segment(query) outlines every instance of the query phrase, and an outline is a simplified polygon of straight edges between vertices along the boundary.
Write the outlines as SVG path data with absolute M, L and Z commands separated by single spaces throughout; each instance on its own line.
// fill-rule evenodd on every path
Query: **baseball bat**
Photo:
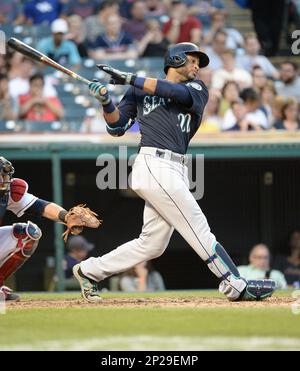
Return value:
M 7 41 L 7 45 L 11 48 L 31 59 L 52 67 L 75 79 L 76 80 L 88 85 L 90 81 L 81 76 L 65 67 L 61 65 L 42 53 L 32 47 L 21 41 L 17 39 L 12 37 Z

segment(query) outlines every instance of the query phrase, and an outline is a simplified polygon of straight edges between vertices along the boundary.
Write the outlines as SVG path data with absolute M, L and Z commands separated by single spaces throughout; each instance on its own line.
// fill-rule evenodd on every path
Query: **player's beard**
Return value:
M 186 67 L 183 66 L 177 71 L 180 76 L 182 77 L 181 81 L 184 82 L 182 81 L 192 80 L 196 79 L 197 75 L 197 72 L 195 71 L 188 71 Z

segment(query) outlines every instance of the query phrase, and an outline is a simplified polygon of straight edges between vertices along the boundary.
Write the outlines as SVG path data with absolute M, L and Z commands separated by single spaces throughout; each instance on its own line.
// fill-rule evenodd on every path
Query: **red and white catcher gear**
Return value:
M 2 286 L 1 288 L 0 286 L 0 302 L 1 300 L 10 301 L 19 301 L 20 299 L 19 295 L 18 295 L 12 292 L 14 291 L 12 290 L 6 286 Z
M 38 245 L 39 240 L 42 235 L 42 233 L 39 227 L 30 221 L 26 223 L 17 223 L 13 225 L 12 230 L 13 238 L 16 242 L 16 247 L 15 251 L 10 254 L 4 261 L 0 267 L 0 288 L 6 279 L 14 273 L 32 256 L 36 249 Z
M 10 188 L 10 195 L 13 201 L 15 202 L 19 202 L 27 191 L 28 189 L 28 184 L 23 180 L 18 178 L 14 178 L 11 183 Z

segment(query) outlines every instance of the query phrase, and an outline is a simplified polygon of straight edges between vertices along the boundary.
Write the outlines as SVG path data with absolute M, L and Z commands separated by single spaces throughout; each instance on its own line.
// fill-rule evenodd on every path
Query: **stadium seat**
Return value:
M 0 133 L 12 133 L 17 131 L 21 129 L 17 122 L 13 121 L 7 121 L 1 120 L 0 123 Z
M 25 129 L 28 132 L 59 132 L 63 131 L 63 127 L 62 123 L 58 121 L 52 122 L 48 122 L 30 121 L 24 121 Z

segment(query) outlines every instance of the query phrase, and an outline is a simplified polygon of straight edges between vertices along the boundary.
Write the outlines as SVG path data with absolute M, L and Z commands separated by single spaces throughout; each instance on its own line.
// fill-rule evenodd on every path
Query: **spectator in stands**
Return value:
M 235 60 L 235 53 L 232 49 L 228 49 L 222 53 L 223 68 L 216 71 L 213 76 L 212 85 L 213 88 L 221 90 L 227 81 L 236 81 L 240 88 L 244 88 L 252 86 L 252 78 L 250 74 L 246 71 L 237 67 Z
M 267 116 L 270 126 L 271 128 L 274 122 L 273 108 L 277 93 L 273 81 L 269 80 L 268 79 L 263 87 L 262 86 L 261 92 L 262 104 L 261 108 Z
M 271 268 L 271 257 L 269 248 L 264 244 L 257 244 L 251 249 L 249 257 L 249 265 L 245 266 L 239 266 L 238 269 L 241 276 L 248 280 L 257 279 L 273 279 L 276 283 L 277 289 L 287 289 L 287 283 L 283 274 L 279 271 Z
M 77 15 L 73 15 L 68 17 L 69 31 L 65 38 L 68 40 L 72 41 L 76 46 L 79 54 L 81 58 L 87 58 L 88 56 L 88 52 L 85 40 L 86 38 L 86 32 L 85 25 L 82 18 Z
M 146 23 L 147 8 L 145 2 L 141 0 L 138 0 L 133 2 L 131 10 L 131 17 L 124 25 L 123 29 L 131 35 L 134 40 L 138 40 L 138 41 L 142 39 L 146 33 L 147 30 Z
M 239 99 L 240 90 L 238 84 L 234 81 L 230 81 L 226 82 L 221 92 L 222 96 L 219 113 L 222 118 L 225 114 L 228 109 L 230 109 L 232 103 L 238 101 Z
M 270 56 L 276 55 L 279 47 L 279 42 L 282 28 L 285 5 L 286 1 L 284 0 L 273 0 L 270 7 L 270 2 L 266 1 L 258 0 L 250 0 L 249 4 L 252 11 L 252 19 L 255 27 L 256 33 L 261 44 L 265 55 Z
M 262 130 L 261 127 L 255 124 L 247 119 L 247 110 L 245 105 L 241 99 L 231 103 L 231 109 L 226 112 L 222 126 L 223 131 L 239 131 L 243 132 L 248 131 L 254 131 L 252 130 L 258 131 Z
M 0 74 L 8 74 L 8 69 L 7 60 L 2 53 L 1 55 L 0 53 Z
M 212 84 L 212 80 L 213 72 L 210 68 L 206 67 L 207 68 L 203 68 L 199 69 L 198 74 L 199 81 L 200 80 L 202 80 L 208 89 L 210 89 Z
M 77 283 L 77 285 L 73 285 L 78 288 L 78 281 L 73 280 L 73 272 L 72 270 L 73 266 L 77 264 L 86 259 L 89 253 L 94 249 L 94 245 L 90 243 L 82 236 L 72 236 L 68 239 L 67 246 L 67 253 L 64 258 L 64 267 L 65 277 L 68 281 L 66 285 L 70 287 L 72 283 Z
M 90 57 L 97 60 L 101 60 L 105 59 L 116 60 L 135 58 L 137 57 L 137 49 L 132 38 L 129 34 L 122 30 L 122 24 L 121 19 L 119 15 L 113 14 L 106 19 L 104 24 L 105 32 L 99 36 L 97 38 L 95 42 L 91 44 L 89 51 Z
M 247 113 L 245 118 L 252 124 L 253 128 L 259 128 L 268 129 L 269 127 L 269 123 L 266 114 L 262 111 L 261 106 L 261 98 L 259 94 L 252 88 L 246 88 L 241 92 L 240 96 L 244 102 L 246 109 Z
M 263 70 L 260 66 L 256 65 L 258 66 L 254 66 L 252 70 L 253 87 L 260 95 L 263 88 L 267 82 L 267 77 Z
M 287 100 L 287 98 L 280 96 L 277 95 L 274 99 L 273 103 L 272 108 L 273 124 L 278 121 L 282 121 L 283 119 L 282 113 L 282 109 L 285 104 Z
M 40 51 L 57 62 L 65 66 L 70 67 L 73 69 L 80 69 L 81 59 L 76 46 L 72 41 L 65 39 L 65 35 L 69 32 L 67 21 L 63 19 L 57 19 L 52 23 L 51 28 L 52 36 L 43 39 L 38 43 L 37 48 Z
M 119 285 L 122 291 L 131 292 L 159 291 L 165 291 L 165 285 L 162 277 L 160 273 L 155 270 L 150 262 L 144 262 L 137 265 L 128 271 L 123 273 L 120 277 Z
M 274 123 L 274 128 L 278 130 L 296 131 L 300 129 L 299 105 L 296 99 L 289 98 L 283 106 L 282 109 L 282 120 L 280 120 Z
M 230 108 L 226 111 L 223 122 L 222 123 L 222 131 L 248 131 L 249 127 L 247 121 L 245 121 L 246 109 L 244 102 L 240 99 L 237 100 L 232 102 Z
M 35 68 L 34 64 L 31 60 L 27 58 L 22 56 L 21 62 L 18 66 L 18 71 L 16 71 L 15 78 L 9 80 L 9 92 L 13 99 L 17 101 L 20 95 L 28 94 L 30 88 L 29 79 L 35 73 Z M 43 92 L 43 96 L 47 97 L 55 96 L 57 95 L 56 91 L 51 82 L 51 77 L 46 75 L 45 82 Z
M 231 105 L 231 109 L 226 112 L 224 118 L 222 126 L 222 130 L 240 130 L 242 131 L 255 130 L 259 131 L 263 129 L 267 129 L 269 127 L 269 123 L 266 114 L 262 111 L 261 107 L 261 103 L 259 94 L 252 88 L 247 88 L 242 91 L 240 95 L 242 101 L 233 102 Z
M 21 65 L 24 59 L 24 57 L 21 53 L 14 51 L 12 53 L 8 53 L 8 64 L 9 68 L 8 72 L 8 76 L 10 80 L 15 78 L 19 75 L 20 71 Z
M 300 78 L 298 74 L 298 65 L 290 61 L 286 61 L 281 64 L 280 71 L 280 81 L 277 83 L 276 88 L 279 95 L 292 98 L 295 97 L 300 103 Z
M 206 45 L 210 45 L 211 44 L 215 34 L 219 31 L 223 31 L 226 32 L 227 37 L 226 42 L 226 48 L 235 50 L 243 47 L 244 41 L 243 37 L 237 29 L 225 27 L 227 26 L 225 25 L 226 15 L 221 11 L 217 11 L 213 14 L 212 19 L 212 23 L 211 27 L 204 37 L 204 41 Z
M 209 68 L 214 71 L 224 68 L 223 67 L 222 55 L 226 50 L 227 35 L 225 31 L 219 31 L 217 32 L 216 32 L 212 40 L 212 45 L 205 48 L 205 53 L 209 56 L 210 60 Z
M 219 91 L 211 89 L 209 92 L 209 99 L 204 111 L 201 125 L 198 131 L 200 134 L 203 133 L 215 133 L 220 132 L 221 128 L 222 120 L 220 116 L 219 117 L 219 112 L 221 100 L 221 94 Z
M 59 17 L 62 10 L 62 2 L 59 0 L 30 0 L 24 3 L 24 13 L 27 23 L 36 25 L 43 24 L 50 24 Z
M 276 268 L 282 271 L 289 286 L 292 286 L 299 289 L 300 287 L 300 231 L 296 230 L 291 234 L 289 243 L 290 253 L 289 257 L 280 257 L 276 260 L 275 264 Z
M 199 44 L 201 38 L 202 30 L 202 26 L 199 20 L 193 16 L 188 15 L 188 9 L 187 5 L 183 2 L 176 0 L 172 2 L 172 6 L 170 12 L 170 20 L 164 24 L 163 29 L 164 34 L 171 43 L 190 42 L 197 44 Z
M 22 24 L 24 21 L 23 11 L 22 4 L 21 0 L 1 0 L 0 5 L 0 24 L 13 24 L 15 25 Z
M 115 0 L 104 0 L 98 7 L 98 9 L 94 15 L 89 17 L 85 20 L 85 27 L 88 32 L 86 36 L 89 43 L 94 43 L 98 36 L 104 33 L 104 24 L 106 19 L 111 15 L 119 15 L 119 3 Z
M 62 15 L 68 16 L 77 15 L 84 19 L 95 14 L 97 7 L 99 2 L 96 0 L 71 0 L 66 3 L 62 11 Z
M 28 94 L 22 95 L 19 98 L 19 115 L 20 119 L 32 121 L 56 121 L 61 119 L 64 115 L 64 111 L 61 103 L 57 97 L 47 97 L 43 96 L 44 80 L 43 76 L 39 74 L 34 74 L 30 79 L 30 89 Z
M 13 120 L 17 118 L 17 107 L 15 103 L 16 103 L 10 95 L 9 92 L 8 83 L 8 79 L 6 75 L 1 75 L 0 73 L 0 120 Z
M 164 57 L 169 45 L 169 42 L 162 32 L 159 21 L 152 19 L 147 21 L 146 22 L 146 29 L 147 31 L 145 35 L 138 44 L 138 48 L 139 56 L 148 58 L 155 57 Z
M 253 32 L 245 36 L 245 55 L 237 56 L 237 64 L 242 68 L 250 72 L 252 71 L 253 67 L 258 66 L 262 69 L 265 75 L 270 78 L 277 79 L 279 78 L 279 72 L 265 56 L 259 54 L 261 47 L 256 35 Z
M 155 17 L 159 18 L 165 16 L 167 13 L 167 11 L 164 1 L 158 0 L 146 0 L 147 12 L 147 16 L 150 17 Z
M 196 16 L 199 19 L 203 26 L 204 30 L 209 30 L 212 26 L 212 19 L 214 15 L 218 12 L 219 12 L 225 15 L 226 11 L 224 4 L 222 0 L 193 0 L 189 1 L 189 3 L 190 7 L 189 8 L 189 14 Z

